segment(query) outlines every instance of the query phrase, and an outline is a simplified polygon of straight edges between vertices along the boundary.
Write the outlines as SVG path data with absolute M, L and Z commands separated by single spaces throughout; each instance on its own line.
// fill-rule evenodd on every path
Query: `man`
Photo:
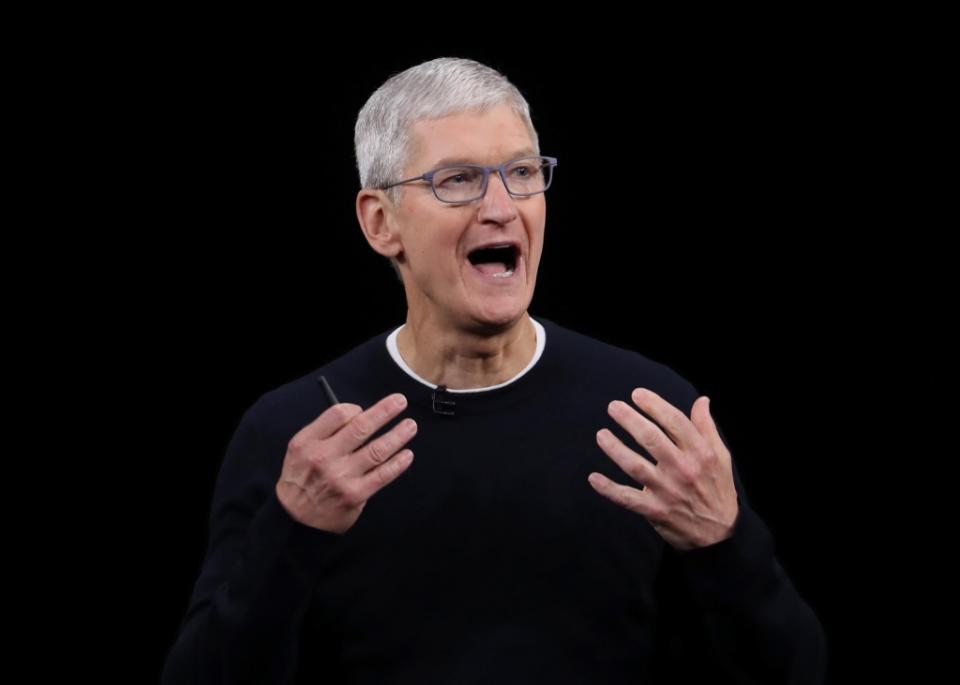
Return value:
M 708 399 L 668 367 L 528 314 L 544 240 L 547 191 L 557 160 L 541 155 L 526 100 L 500 73 L 470 60 L 437 59 L 396 74 L 371 96 L 357 118 L 355 141 L 362 188 L 356 202 L 358 220 L 369 245 L 393 264 L 405 290 L 409 310 L 405 324 L 382 333 L 312 373 L 265 394 L 246 411 L 227 449 L 214 493 L 207 555 L 164 673 L 164 682 L 575 683 L 679 682 L 707 676 L 712 682 L 815 683 L 824 677 L 825 641 L 821 625 L 774 557 L 771 533 L 747 502 L 729 450 L 710 414 Z M 317 378 L 321 373 L 345 402 L 327 399 Z

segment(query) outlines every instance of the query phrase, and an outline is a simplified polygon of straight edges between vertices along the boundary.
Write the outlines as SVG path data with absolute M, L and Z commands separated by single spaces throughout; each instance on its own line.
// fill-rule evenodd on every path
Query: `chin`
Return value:
M 496 332 L 510 327 L 523 318 L 527 311 L 527 303 L 518 303 L 506 304 L 505 302 L 503 306 L 485 306 L 473 311 L 472 318 L 485 330 L 489 332 Z

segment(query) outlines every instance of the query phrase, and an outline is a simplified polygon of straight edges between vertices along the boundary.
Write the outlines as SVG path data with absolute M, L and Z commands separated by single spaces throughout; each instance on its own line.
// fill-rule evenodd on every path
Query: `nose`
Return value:
M 500 174 L 495 172 L 490 174 L 486 191 L 482 199 L 478 218 L 483 222 L 492 222 L 500 224 L 508 224 L 517 217 L 517 209 L 513 198 L 508 192 Z

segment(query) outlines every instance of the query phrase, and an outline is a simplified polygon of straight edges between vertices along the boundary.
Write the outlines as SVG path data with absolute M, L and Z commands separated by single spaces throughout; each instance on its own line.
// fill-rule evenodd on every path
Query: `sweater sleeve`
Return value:
M 748 683 L 809 685 L 822 684 L 825 678 L 827 657 L 826 636 L 818 617 L 798 592 L 776 557 L 771 531 L 749 504 L 735 463 L 734 474 L 740 508 L 732 537 L 706 547 L 680 552 L 668 547 L 658 583 L 659 590 L 658 661 L 655 665 L 656 683 L 684 682 L 691 678 L 710 678 L 713 683 Z
M 311 597 L 314 579 L 322 564 L 324 555 L 339 536 L 307 526 L 290 517 L 276 496 L 275 485 L 279 475 L 276 456 L 268 453 L 254 419 L 254 406 L 246 411 L 229 443 L 216 481 L 211 509 L 207 551 L 175 643 L 168 654 L 160 682 L 164 684 L 290 683 L 295 675 L 300 630 Z

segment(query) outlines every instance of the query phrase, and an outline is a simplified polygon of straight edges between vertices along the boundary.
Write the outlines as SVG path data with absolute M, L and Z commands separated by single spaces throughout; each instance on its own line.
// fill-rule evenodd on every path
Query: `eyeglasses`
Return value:
M 553 168 L 557 165 L 557 158 L 541 156 L 534 156 L 512 160 L 496 166 L 485 166 L 470 164 L 462 164 L 436 169 L 416 177 L 380 186 L 380 191 L 399 185 L 421 180 L 429 182 L 438 201 L 450 203 L 466 203 L 482 198 L 486 191 L 490 173 L 495 172 L 499 173 L 506 189 L 510 195 L 524 197 L 542 193 L 551 185 Z

